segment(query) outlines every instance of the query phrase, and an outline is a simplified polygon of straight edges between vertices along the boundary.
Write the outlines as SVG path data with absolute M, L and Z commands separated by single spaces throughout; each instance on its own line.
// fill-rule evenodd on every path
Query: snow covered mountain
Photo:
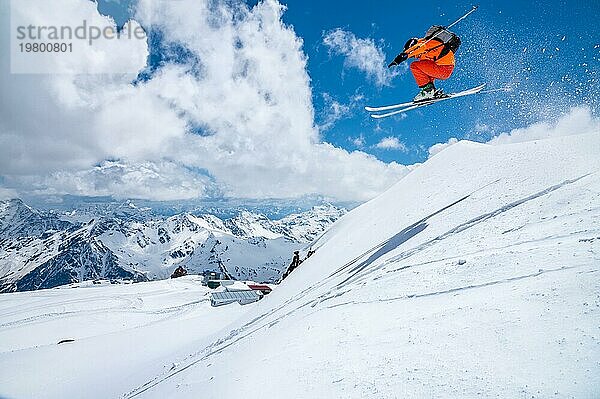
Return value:
M 26 205 L 19 199 L 12 199 L 14 200 L 0 201 L 0 239 L 38 236 L 50 230 L 67 230 L 74 226 L 67 221 L 61 220 L 53 213 L 43 214 Z
M 345 215 L 312 244 L 316 252 L 264 299 L 246 306 L 230 305 L 215 309 L 208 305 L 207 290 L 191 277 L 124 286 L 86 287 L 0 295 L 0 397 L 176 398 L 260 398 L 266 395 L 290 398 L 419 398 L 424 397 L 597 398 L 600 374 L 600 133 L 503 145 L 489 145 L 463 142 L 450 146 L 413 171 L 384 194 Z M 70 384 L 56 384 L 68 375 Z
M 136 281 L 147 281 L 146 276 L 141 272 L 122 266 L 115 254 L 94 234 L 97 224 L 91 223 L 73 231 L 49 231 L 37 236 L 20 237 L 13 239 L 5 239 L 0 242 L 0 292 L 25 291 L 54 287 L 72 282 L 99 279 L 124 279 Z
M 330 205 L 313 207 L 310 211 L 299 214 L 288 215 L 282 219 L 275 222 L 275 230 L 287 237 L 293 238 L 301 242 L 311 242 L 318 238 L 324 231 L 323 226 L 330 226 L 347 212 L 345 209 L 339 209 Z
M 274 281 L 280 277 L 282 269 L 288 265 L 294 250 L 301 248 L 318 234 L 320 234 L 345 212 L 332 206 L 316 206 L 310 211 L 273 222 L 264 216 L 245 212 L 234 218 L 224 221 L 212 215 L 179 214 L 165 219 L 151 214 L 147 209 L 139 209 L 129 202 L 95 217 L 87 211 L 83 212 L 72 211 L 61 215 L 36 211 L 19 200 L 0 202 L 0 292 L 34 290 L 93 279 L 123 279 L 137 281 L 167 278 L 177 266 L 183 266 L 191 273 L 199 273 L 205 270 L 224 270 L 236 279 L 251 279 L 259 281 Z
M 298 214 L 289 215 L 279 220 L 272 221 L 262 215 L 259 215 L 248 212 L 242 212 L 238 216 L 226 221 L 225 225 L 231 232 L 240 237 L 256 237 L 275 238 L 283 236 L 296 241 L 308 243 L 312 241 L 325 231 L 324 226 L 329 226 L 346 213 L 346 210 L 337 208 L 331 205 L 314 206 L 311 210 Z

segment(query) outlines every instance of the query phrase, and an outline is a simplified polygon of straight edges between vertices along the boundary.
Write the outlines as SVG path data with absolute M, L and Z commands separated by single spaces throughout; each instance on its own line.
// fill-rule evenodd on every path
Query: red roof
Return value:
M 268 291 L 272 291 L 272 290 L 269 286 L 265 285 L 257 284 L 247 284 L 249 288 L 253 289 L 251 290 Z

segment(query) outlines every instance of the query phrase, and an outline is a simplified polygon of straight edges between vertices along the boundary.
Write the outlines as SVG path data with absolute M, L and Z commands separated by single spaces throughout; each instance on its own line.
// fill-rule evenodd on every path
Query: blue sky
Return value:
M 434 144 L 454 137 L 485 141 L 492 135 L 527 125 L 540 119 L 555 117 L 568 106 L 586 103 L 597 94 L 600 53 L 597 23 L 600 17 L 600 1 L 542 1 L 526 4 L 520 1 L 482 1 L 478 10 L 454 28 L 463 43 L 457 55 L 457 65 L 452 78 L 440 84 L 448 92 L 462 89 L 486 82 L 493 88 L 512 83 L 516 86 L 512 93 L 492 93 L 439 104 L 408 114 L 406 119 L 394 118 L 374 123 L 360 108 L 353 109 L 352 115 L 324 134 L 325 140 L 348 147 L 347 138 L 363 134 L 369 147 L 383 135 L 397 136 L 408 146 L 408 152 L 368 149 L 383 160 L 408 164 L 424 160 L 428 154 L 423 150 Z M 342 57 L 331 57 L 322 45 L 322 32 L 339 27 L 352 32 L 358 37 L 370 37 L 382 45 L 389 60 L 398 52 L 406 39 L 412 36 L 421 36 L 431 24 L 448 24 L 469 9 L 473 3 L 465 1 L 430 1 L 410 4 L 387 0 L 375 2 L 376 6 L 369 6 L 357 1 L 337 2 L 287 1 L 288 10 L 284 17 L 305 41 L 305 50 L 309 56 L 309 69 L 313 82 L 316 110 L 324 105 L 319 93 L 328 92 L 344 103 L 356 92 L 364 94 L 366 103 L 375 105 L 392 103 L 412 98 L 416 91 L 412 75 L 407 72 L 393 80 L 392 87 L 377 88 L 358 71 L 344 70 Z M 598 103 L 594 98 L 592 105 L 596 110 Z
M 304 50 L 308 57 L 308 72 L 312 80 L 313 96 L 317 124 L 324 124 L 329 113 L 328 104 L 334 101 L 350 109 L 330 127 L 321 130 L 323 140 L 348 150 L 361 149 L 386 162 L 394 161 L 407 165 L 425 160 L 429 146 L 455 137 L 485 142 L 495 135 L 539 121 L 558 117 L 571 106 L 588 104 L 595 112 L 598 108 L 597 91 L 600 56 L 600 38 L 597 34 L 597 22 L 600 18 L 600 3 L 596 1 L 570 1 L 548 0 L 526 5 L 519 1 L 482 1 L 478 10 L 454 28 L 463 43 L 457 55 L 457 65 L 452 78 L 439 84 L 448 92 L 464 89 L 487 81 L 489 89 L 511 85 L 513 91 L 486 94 L 439 104 L 406 115 L 375 122 L 361 108 L 365 105 L 383 105 L 410 100 L 417 90 L 410 72 L 405 69 L 387 85 L 380 87 L 362 71 L 347 66 L 343 55 L 332 53 L 323 43 L 324 34 L 338 28 L 351 33 L 360 39 L 370 39 L 384 51 L 387 60 L 391 60 L 410 36 L 421 36 L 431 24 L 448 24 L 470 9 L 473 3 L 466 1 L 447 2 L 435 0 L 411 4 L 390 0 L 380 0 L 371 5 L 357 1 L 320 1 L 290 0 L 281 2 L 287 6 L 284 19 L 304 42 Z M 127 2 L 100 0 L 100 10 L 124 22 Z M 398 149 L 379 149 L 374 146 L 384 137 L 396 137 L 406 147 Z M 351 140 L 361 137 L 361 146 Z
M 44 25 L 77 24 L 92 20 L 100 26 L 112 27 L 112 20 L 97 14 L 112 15 L 120 26 L 133 15 L 148 32 L 148 39 L 96 40 L 61 58 L 48 57 L 46 67 L 60 67 L 75 74 L 13 74 L 6 57 L 0 59 L 0 143 L 0 197 L 49 196 L 56 203 L 64 195 L 121 199 L 134 198 L 155 201 L 217 200 L 225 198 L 278 199 L 318 198 L 362 202 L 384 191 L 435 152 L 460 139 L 499 143 L 498 135 L 512 131 L 516 141 L 598 130 L 598 83 L 600 40 L 597 31 L 600 9 L 598 1 L 565 2 L 549 0 L 523 6 L 521 2 L 481 1 L 478 11 L 452 29 L 463 39 L 453 77 L 438 84 L 450 93 L 486 83 L 491 90 L 510 86 L 513 91 L 488 93 L 440 103 L 399 116 L 376 121 L 362 108 L 366 105 L 384 105 L 410 100 L 418 90 L 406 63 L 391 71 L 385 67 L 410 37 L 422 35 L 431 24 L 449 24 L 472 7 L 473 3 L 432 1 L 409 5 L 389 0 L 376 2 L 283 0 L 284 13 L 278 0 L 250 1 L 245 4 L 235 0 L 99 0 L 97 5 L 87 0 L 68 0 L 58 9 L 41 0 L 32 7 L 19 2 L 0 2 L 0 47 L 7 48 L 12 42 L 10 15 L 15 10 L 25 24 L 44 14 Z M 100 66 L 116 73 L 85 73 L 90 66 Z M 568 121 L 567 126 L 553 127 L 552 121 Z M 519 128 L 528 128 L 529 134 L 521 134 Z M 550 125 L 533 125 L 546 120 Z

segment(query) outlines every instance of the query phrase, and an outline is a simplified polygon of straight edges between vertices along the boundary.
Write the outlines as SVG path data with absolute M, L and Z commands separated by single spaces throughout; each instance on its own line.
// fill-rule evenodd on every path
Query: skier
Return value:
M 280 281 L 281 281 L 287 277 L 290 273 L 302 263 L 302 261 L 300 258 L 299 251 L 294 251 L 294 255 L 291 263 L 286 271 L 282 276 Z
M 441 89 L 437 89 L 434 85 L 435 79 L 439 79 L 444 80 L 450 77 L 454 69 L 455 63 L 455 59 L 454 55 L 461 43 L 460 38 L 455 34 L 451 32 L 444 27 L 435 25 L 428 29 L 424 38 L 412 38 L 408 40 L 404 46 L 404 51 L 397 56 L 388 66 L 388 68 L 396 66 L 410 58 L 415 58 L 419 60 L 413 62 L 410 66 L 411 71 L 421 91 L 414 97 L 413 101 L 418 102 L 432 99 L 446 97 Z

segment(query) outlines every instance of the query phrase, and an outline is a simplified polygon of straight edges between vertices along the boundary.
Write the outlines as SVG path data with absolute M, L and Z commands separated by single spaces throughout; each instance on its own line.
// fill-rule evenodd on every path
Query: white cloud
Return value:
M 429 153 L 429 157 L 432 157 L 438 153 L 442 151 L 448 147 L 457 143 L 458 143 L 459 140 L 455 138 L 450 138 L 447 142 L 443 143 L 438 143 L 430 147 L 428 151 Z
M 349 115 L 350 115 L 350 105 L 346 105 L 341 103 L 334 99 L 331 95 L 327 93 L 323 93 L 324 105 L 323 111 L 322 122 L 319 126 L 320 130 L 325 131 L 331 129 L 335 124 L 338 121 Z
M 18 198 L 18 194 L 16 190 L 10 189 L 8 189 L 0 187 L 0 200 L 6 200 L 11 199 Z
M 301 41 L 281 19 L 283 8 L 276 0 L 266 0 L 252 8 L 229 1 L 185 0 L 172 1 L 140 0 L 136 17 L 143 25 L 161 29 L 166 42 L 185 47 L 200 63 L 195 71 L 188 65 L 167 64 L 148 81 L 133 86 L 128 75 L 10 75 L 6 58 L 0 59 L 0 170 L 10 187 L 24 193 L 28 191 L 146 197 L 150 199 L 183 198 L 210 193 L 217 189 L 225 195 L 239 197 L 293 197 L 313 193 L 345 200 L 366 200 L 383 191 L 408 172 L 408 167 L 393 163 L 386 164 L 362 152 L 349 152 L 321 142 L 315 125 L 311 88 Z M 102 18 L 94 8 L 82 7 L 88 0 L 64 0 L 60 18 L 71 16 L 74 24 L 80 23 L 82 12 L 94 14 L 88 18 Z M 133 54 L 113 62 L 130 62 L 132 67 L 138 67 L 139 59 Z M 9 38 L 3 35 L 0 47 L 7 48 Z M 202 135 L 191 132 L 190 125 L 202 129 Z M 171 194 L 168 187 L 168 179 L 174 179 Z M 206 170 L 212 178 L 207 178 L 197 170 Z
M 1 57 L 0 62 L 0 131 L 0 171 L 6 175 L 24 175 L 42 173 L 54 170 L 83 168 L 93 165 L 110 155 L 101 150 L 105 135 L 96 135 L 94 119 L 97 112 L 101 112 L 105 93 L 116 87 L 127 87 L 134 75 L 119 74 L 115 75 L 19 75 L 10 73 L 9 57 Z M 114 61 L 122 65 L 128 63 L 127 69 L 140 69 L 145 65 L 146 43 L 140 41 L 120 43 L 127 48 L 127 56 L 123 56 L 123 51 L 112 47 L 120 44 L 104 45 L 100 42 L 94 44 L 94 51 L 77 51 L 57 57 L 64 64 L 80 65 L 98 59 L 117 57 Z M 98 22 L 98 15 L 91 2 L 61 1 L 62 12 L 53 11 L 42 15 L 45 25 L 61 25 L 71 21 L 74 26 L 80 25 L 83 20 Z M 38 17 L 36 10 L 26 8 L 29 2 L 0 2 L 0 26 L 8 28 L 9 6 L 20 8 L 21 13 L 31 12 Z M 12 32 L 4 28 L 0 37 L 0 53 L 9 54 L 9 36 Z M 54 3 L 46 2 L 52 7 Z
M 53 173 L 42 180 L 30 180 L 31 187 L 41 187 L 34 193 L 48 195 L 56 195 L 71 194 L 87 196 L 112 196 L 119 199 L 136 198 L 150 198 L 161 201 L 208 197 L 211 193 L 207 191 L 211 188 L 211 179 L 194 173 L 181 166 L 171 162 L 163 161 L 159 163 L 145 162 L 133 164 L 107 161 L 90 170 L 71 172 L 60 171 Z
M 136 21 L 128 21 L 119 34 L 113 19 L 102 16 L 97 11 L 95 2 L 78 2 L 77 7 L 73 7 L 73 0 L 20 0 L 10 2 L 10 15 L 13 32 L 9 32 L 14 42 L 10 50 L 12 73 L 90 74 L 121 73 L 137 74 L 138 70 L 145 65 L 148 54 L 148 48 L 145 32 Z M 69 47 L 59 56 L 54 52 L 23 52 L 18 44 L 30 43 L 34 40 L 43 43 L 63 44 L 70 43 Z M 71 27 L 71 33 L 67 32 L 63 27 Z M 18 31 L 18 27 L 27 28 Z M 23 40 L 17 39 L 22 34 Z
M 360 148 L 364 147 L 364 146 L 366 142 L 364 135 L 363 136 L 362 134 L 357 137 L 350 137 L 348 140 L 356 147 Z
M 562 136 L 590 133 L 600 133 L 600 119 L 594 117 L 588 107 L 575 107 L 552 124 L 547 122 L 537 123 L 528 127 L 513 130 L 509 133 L 503 133 L 493 138 L 488 142 L 491 144 L 505 144 L 523 142 Z
M 385 86 L 390 85 L 392 78 L 398 74 L 399 69 L 388 69 L 385 55 L 382 49 L 376 45 L 373 39 L 369 38 L 365 39 L 358 38 L 352 33 L 339 28 L 323 34 L 323 42 L 332 54 L 343 55 L 345 58 L 345 66 L 349 68 L 354 68 L 363 72 L 379 86 Z
M 391 136 L 383 138 L 379 143 L 378 143 L 374 146 L 379 149 L 394 150 L 398 150 L 406 152 L 408 148 L 396 137 Z

